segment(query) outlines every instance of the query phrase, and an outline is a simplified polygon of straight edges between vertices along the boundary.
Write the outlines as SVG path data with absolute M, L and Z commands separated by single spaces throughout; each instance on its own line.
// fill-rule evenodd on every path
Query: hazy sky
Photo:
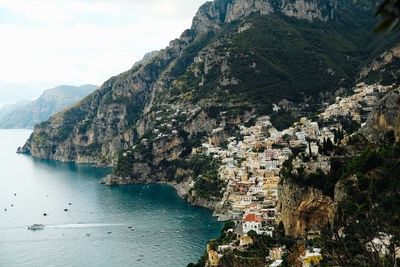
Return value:
M 127 70 L 147 52 L 158 49 L 165 48 L 172 39 L 179 37 L 184 30 L 190 27 L 192 19 L 200 5 L 207 0 L 0 0 L 0 104 L 11 102 L 24 98 L 32 98 L 38 96 L 41 90 L 63 84 L 78 85 L 88 83 L 101 85 L 104 81 L 110 77 Z

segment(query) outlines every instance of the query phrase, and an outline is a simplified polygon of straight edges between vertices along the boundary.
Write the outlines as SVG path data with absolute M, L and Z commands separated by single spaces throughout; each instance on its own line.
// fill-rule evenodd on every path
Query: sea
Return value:
M 17 148 L 23 145 L 32 132 L 28 130 L 0 130 L 0 266 L 170 266 L 185 266 L 191 262 L 196 262 L 205 252 L 207 243 L 210 239 L 218 237 L 223 225 L 213 218 L 211 211 L 192 206 L 178 196 L 174 188 L 166 185 L 135 185 L 110 187 L 100 184 L 100 180 L 113 171 L 109 169 L 91 168 L 91 166 L 36 159 L 28 155 L 16 153 Z M 45 229 L 36 231 L 28 230 L 28 225 L 43 224 Z

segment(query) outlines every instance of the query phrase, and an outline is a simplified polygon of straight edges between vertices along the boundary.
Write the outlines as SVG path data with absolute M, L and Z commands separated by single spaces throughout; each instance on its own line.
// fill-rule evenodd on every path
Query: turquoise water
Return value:
M 179 198 L 172 187 L 161 185 L 142 185 L 115 187 L 108 187 L 100 184 L 99 180 L 111 172 L 107 169 L 97 169 L 84 165 L 69 164 L 34 159 L 29 156 L 15 153 L 17 147 L 23 145 L 31 131 L 19 130 L 0 130 L 0 266 L 185 266 L 190 262 L 196 261 L 204 252 L 207 241 L 218 236 L 223 226 L 211 217 L 211 211 L 190 206 L 187 202 Z M 27 231 L 27 226 L 35 223 L 45 224 L 45 229 L 41 231 Z M 127 227 L 133 226 L 133 231 Z

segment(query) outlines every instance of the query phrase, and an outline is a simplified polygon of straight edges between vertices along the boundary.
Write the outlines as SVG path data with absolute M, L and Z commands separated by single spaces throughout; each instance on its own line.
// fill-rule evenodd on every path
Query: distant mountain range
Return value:
M 0 108 L 0 120 L 12 111 L 19 107 L 23 106 L 31 102 L 30 100 L 21 100 L 15 103 L 11 104 L 9 104 L 5 105 Z
M 96 85 L 83 85 L 78 87 L 63 85 L 51 89 L 45 90 L 39 98 L 33 101 L 21 101 L 15 104 L 5 106 L 0 109 L 0 128 L 5 129 L 14 129 L 18 128 L 23 129 L 32 129 L 34 125 L 46 120 L 51 116 L 74 104 L 98 88 Z

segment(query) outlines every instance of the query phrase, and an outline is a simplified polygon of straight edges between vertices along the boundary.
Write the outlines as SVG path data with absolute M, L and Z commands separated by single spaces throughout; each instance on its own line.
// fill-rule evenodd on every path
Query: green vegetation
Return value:
M 83 134 L 87 132 L 90 128 L 92 125 L 93 121 L 92 119 L 88 119 L 88 120 L 81 122 L 78 126 L 78 132 L 79 134 Z
M 383 85 L 390 85 L 394 84 L 399 85 L 400 81 L 400 71 L 398 67 L 400 63 L 400 59 L 398 58 L 394 58 L 391 62 L 385 65 L 384 68 L 370 71 L 366 77 L 362 80 L 369 84 L 375 83 L 379 83 Z
M 97 143 L 94 143 L 82 148 L 82 154 L 87 155 L 93 156 L 94 155 L 98 155 L 99 153 L 100 150 L 101 152 L 102 145 Z
M 114 169 L 114 175 L 121 177 L 127 177 L 131 176 L 134 162 L 134 155 L 131 153 L 123 151 L 120 151 L 118 155 L 118 159 L 116 167 Z
M 38 132 L 33 136 L 33 140 L 40 146 L 42 146 L 46 144 L 46 140 L 47 142 L 49 138 L 49 135 L 43 130 L 42 130 Z
M 64 126 L 57 129 L 57 134 L 52 138 L 55 140 L 59 142 L 61 142 L 65 141 L 72 131 L 74 127 L 72 125 L 70 126 Z
M 279 111 L 278 113 L 274 113 L 270 116 L 270 120 L 273 126 L 279 131 L 281 131 L 288 128 L 293 125 L 293 123 L 297 121 L 297 118 L 290 112 Z
M 221 164 L 220 160 L 216 160 L 211 157 L 198 156 L 191 160 L 194 162 L 193 168 L 194 176 L 199 176 L 196 180 L 193 189 L 196 190 L 197 196 L 207 199 L 211 197 L 214 198 L 221 199 L 223 195 L 221 190 L 225 188 L 225 182 L 219 179 L 218 170 Z
M 324 194 L 332 197 L 333 199 L 335 186 L 338 181 L 342 178 L 344 171 L 345 167 L 342 159 L 336 158 L 331 158 L 331 171 L 327 174 L 319 169 L 315 172 L 309 174 L 305 174 L 304 168 L 298 168 L 294 173 L 293 167 L 286 163 L 281 171 L 282 176 L 286 179 L 290 179 L 291 181 L 303 186 L 309 186 L 314 187 L 321 190 Z
M 272 100 L 276 103 L 283 99 L 298 103 L 303 102 L 306 97 L 309 105 L 310 112 L 317 111 L 322 100 L 320 92 L 332 92 L 340 87 L 346 88 L 350 87 L 361 68 L 374 57 L 389 47 L 399 37 L 383 35 L 372 39 L 371 30 L 374 24 L 370 19 L 371 14 L 346 3 L 346 11 L 336 10 L 336 20 L 310 22 L 278 15 L 271 15 L 265 16 L 253 15 L 246 19 L 246 23 L 252 23 L 252 28 L 239 34 L 235 34 L 240 23 L 236 21 L 224 26 L 218 33 L 211 36 L 206 47 L 203 38 L 199 39 L 195 45 L 186 55 L 193 56 L 193 51 L 209 51 L 217 56 L 228 57 L 229 74 L 222 74 L 220 64 L 211 64 L 206 75 L 204 62 L 193 64 L 191 69 L 186 70 L 174 71 L 175 75 L 183 73 L 178 79 L 178 84 L 171 89 L 172 95 L 176 96 L 182 93 L 185 100 L 196 102 L 206 99 L 210 99 L 218 103 L 234 103 L 241 104 L 245 103 L 259 114 L 272 114 L 272 108 Z M 271 120 L 278 129 L 285 129 L 295 121 L 297 116 L 289 112 L 282 112 L 277 114 L 273 114 Z M 229 75 L 224 78 L 237 78 L 240 82 L 236 85 L 222 86 L 220 82 L 224 75 Z M 209 107 L 208 112 L 211 118 L 216 118 L 223 108 L 217 107 Z M 185 56 L 180 66 L 187 66 Z M 215 40 L 222 40 L 216 44 L 209 45 Z M 327 100 L 334 94 L 327 94 Z
M 171 74 L 176 77 L 178 77 L 184 74 L 185 73 L 188 66 L 193 63 L 193 57 L 195 57 L 199 51 L 200 51 L 212 41 L 215 33 L 213 32 L 209 32 L 199 37 L 197 37 L 195 41 L 185 49 L 182 55 L 177 61 L 174 65 L 171 71 Z
M 133 126 L 141 116 L 144 105 L 145 104 L 140 101 L 138 101 L 139 97 L 135 102 L 126 97 L 121 97 L 114 100 L 113 99 L 113 103 L 122 104 L 126 107 L 126 116 L 125 118 L 128 123 L 128 126 Z

